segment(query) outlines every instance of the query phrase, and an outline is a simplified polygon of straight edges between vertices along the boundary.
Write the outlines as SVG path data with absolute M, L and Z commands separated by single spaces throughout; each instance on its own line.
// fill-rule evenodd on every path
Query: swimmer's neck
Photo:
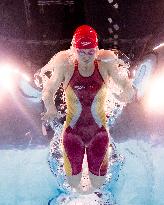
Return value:
M 85 70 L 86 69 L 93 67 L 93 66 L 95 59 L 93 60 L 88 62 L 80 61 L 78 59 L 78 64 L 80 68 Z

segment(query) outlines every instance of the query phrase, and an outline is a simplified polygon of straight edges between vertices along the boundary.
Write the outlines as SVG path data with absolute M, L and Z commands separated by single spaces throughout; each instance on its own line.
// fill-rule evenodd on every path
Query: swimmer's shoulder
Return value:
M 64 64 L 68 63 L 69 59 L 69 52 L 70 54 L 69 50 L 65 50 L 61 51 L 57 53 L 51 58 L 50 62 L 53 62 L 60 65 L 64 65 Z
M 112 60 L 116 60 L 117 58 L 117 57 L 114 52 L 115 51 L 109 50 L 99 49 L 101 50 L 98 50 L 97 60 L 101 62 L 107 62 L 105 63 L 112 61 Z
M 70 79 L 73 74 L 74 70 L 74 59 L 71 49 L 69 49 L 67 50 L 61 51 L 59 52 L 54 56 L 57 67 L 57 70 L 60 70 L 61 73 L 63 73 L 66 84 L 69 78 Z

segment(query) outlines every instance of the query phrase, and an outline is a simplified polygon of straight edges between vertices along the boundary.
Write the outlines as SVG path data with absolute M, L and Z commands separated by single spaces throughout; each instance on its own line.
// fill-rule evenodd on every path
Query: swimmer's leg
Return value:
M 82 172 L 78 173 L 80 174 L 69 176 L 70 175 L 66 175 L 68 184 L 73 188 L 76 188 L 74 189 L 78 190 L 78 186 L 79 186 L 82 175 Z
M 89 144 L 89 145 L 87 148 L 87 156 L 89 172 L 89 175 L 92 186 L 96 189 L 101 187 L 104 184 L 108 167 L 108 153 L 109 137 L 107 132 L 105 131 L 107 130 L 102 130 L 104 131 L 101 131 L 97 134 L 94 137 Z
M 63 136 L 63 151 L 64 163 L 64 167 L 66 174 L 68 182 L 70 185 L 72 187 L 76 189 L 79 186 L 82 175 L 82 165 L 85 151 L 85 147 L 81 139 L 77 135 L 70 133 L 65 132 Z

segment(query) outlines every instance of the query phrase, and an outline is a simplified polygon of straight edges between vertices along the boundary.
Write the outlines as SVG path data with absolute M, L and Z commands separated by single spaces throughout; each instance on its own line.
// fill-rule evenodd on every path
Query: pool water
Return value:
M 120 205 L 164 205 L 164 168 L 163 164 L 164 148 L 159 144 L 153 144 L 153 142 L 148 142 L 142 141 L 142 135 L 140 140 L 129 140 L 120 143 L 116 143 L 117 150 L 124 158 L 124 162 L 122 167 L 117 176 L 105 189 L 111 192 L 113 198 L 112 203 Z M 14 148 L 0 150 L 0 205 L 47 205 L 49 200 L 58 196 L 60 192 L 59 187 L 55 178 L 51 172 L 47 161 L 49 150 L 49 146 L 39 146 L 34 148 L 26 147 L 28 148 L 22 150 Z M 87 205 L 87 197 L 85 203 Z

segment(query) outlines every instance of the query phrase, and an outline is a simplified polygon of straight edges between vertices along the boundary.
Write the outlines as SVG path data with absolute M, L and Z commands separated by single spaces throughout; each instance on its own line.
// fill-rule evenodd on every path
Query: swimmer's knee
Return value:
M 88 187 L 90 188 L 86 190 L 84 189 L 83 188 L 80 182 L 81 182 L 82 172 L 76 175 L 68 176 L 65 177 L 67 177 L 67 181 L 70 186 L 75 189 L 75 191 L 82 195 L 86 195 L 91 194 L 95 191 L 96 188 L 92 186 L 90 187 Z
M 68 184 L 73 188 L 77 189 L 77 188 L 79 185 L 81 180 L 82 174 L 82 172 L 80 172 L 80 173 L 76 175 L 72 175 L 70 176 L 66 175 Z
M 107 175 L 99 176 L 92 174 L 94 173 L 89 172 L 89 176 L 91 183 L 92 186 L 96 189 L 100 188 L 105 182 L 106 176 Z

